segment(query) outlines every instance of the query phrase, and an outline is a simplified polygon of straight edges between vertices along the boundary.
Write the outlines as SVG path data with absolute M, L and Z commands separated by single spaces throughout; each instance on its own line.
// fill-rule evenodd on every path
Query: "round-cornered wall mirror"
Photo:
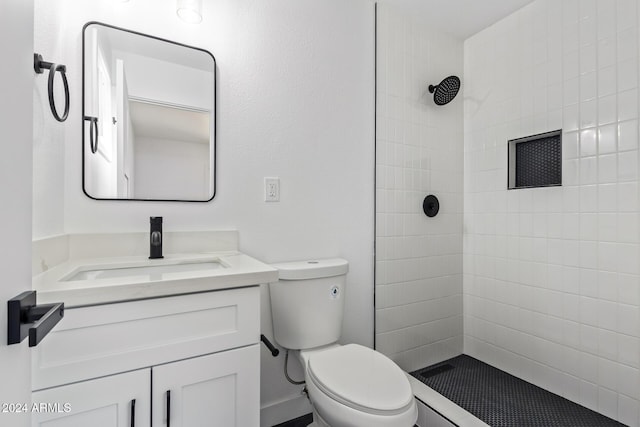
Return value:
M 88 197 L 101 200 L 139 200 L 204 202 L 212 200 L 215 195 L 216 125 L 216 65 L 214 56 L 205 50 L 96 22 L 89 22 L 83 29 L 83 190 Z

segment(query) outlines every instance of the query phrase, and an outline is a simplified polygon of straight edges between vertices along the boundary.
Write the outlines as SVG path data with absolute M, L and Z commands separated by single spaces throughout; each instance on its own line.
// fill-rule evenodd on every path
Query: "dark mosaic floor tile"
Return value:
M 312 414 L 310 413 L 294 419 L 274 426 L 272 427 L 306 427 L 313 422 Z
M 412 372 L 413 376 L 492 427 L 593 427 L 625 426 L 618 422 L 543 389 L 466 355 L 462 355 L 441 363 Z
M 297 418 L 274 426 L 272 427 L 306 427 L 313 422 L 312 414 L 307 414 L 305 415 Z M 416 424 L 414 427 L 418 427 Z

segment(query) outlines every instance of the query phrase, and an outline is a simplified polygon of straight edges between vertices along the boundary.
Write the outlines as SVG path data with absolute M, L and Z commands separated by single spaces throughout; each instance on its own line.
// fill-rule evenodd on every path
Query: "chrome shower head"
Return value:
M 429 88 L 429 92 L 434 94 L 434 101 L 436 105 L 445 105 L 452 101 L 458 93 L 461 84 L 460 79 L 456 76 L 449 76 L 444 79 L 440 84 L 435 86 L 430 84 Z

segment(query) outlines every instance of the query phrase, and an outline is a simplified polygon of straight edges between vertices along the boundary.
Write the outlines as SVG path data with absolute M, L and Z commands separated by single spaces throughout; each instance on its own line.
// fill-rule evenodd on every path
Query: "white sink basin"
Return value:
M 218 251 L 168 254 L 162 259 L 151 260 L 144 256 L 82 258 L 66 261 L 38 275 L 33 278 L 33 289 L 38 291 L 38 300 L 44 304 L 65 301 L 65 308 L 72 308 L 160 297 L 230 289 L 272 282 L 278 280 L 278 270 L 237 251 Z
M 222 263 L 212 260 L 203 260 L 199 261 L 172 263 L 166 263 L 155 265 L 143 264 L 124 267 L 125 266 L 97 266 L 92 268 L 77 270 L 62 279 L 62 281 L 73 281 L 129 277 L 156 277 L 160 279 L 162 275 L 173 273 L 190 272 L 204 272 L 226 268 Z

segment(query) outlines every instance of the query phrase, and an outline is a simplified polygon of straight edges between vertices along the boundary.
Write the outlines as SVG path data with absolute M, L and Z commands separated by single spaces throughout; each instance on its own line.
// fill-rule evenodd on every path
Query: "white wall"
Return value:
M 634 0 L 539 0 L 465 41 L 465 157 L 464 274 L 465 353 L 480 359 L 631 426 L 638 426 L 640 343 L 640 259 L 638 161 L 638 2 Z M 507 190 L 507 139 L 563 128 L 563 187 Z
M 133 188 L 135 198 L 162 199 L 206 200 L 211 197 L 209 163 L 209 144 L 162 139 L 138 136 L 133 147 L 135 182 Z
M 109 1 L 36 0 L 36 27 L 36 50 L 69 66 L 72 110 L 63 132 L 42 140 L 56 148 L 57 157 L 43 158 L 36 166 L 47 165 L 52 180 L 37 179 L 38 191 L 52 195 L 34 216 L 34 238 L 64 232 L 148 231 L 148 216 L 163 215 L 166 230 L 187 230 L 237 228 L 240 232 L 240 250 L 267 262 L 337 256 L 345 257 L 350 263 L 343 340 L 373 345 L 374 107 L 374 27 L 373 4 L 366 0 L 226 0 L 204 2 L 202 25 L 183 24 L 175 15 L 175 0 L 138 0 L 127 3 Z M 211 203 L 116 202 L 89 200 L 81 189 L 81 55 L 82 25 L 89 20 L 97 20 L 207 49 L 216 56 L 218 68 L 217 195 Z M 263 406 L 299 396 L 300 387 L 289 386 L 282 377 L 282 357 L 263 361 Z M 263 203 L 263 179 L 267 175 L 281 178 L 281 203 Z M 64 221 L 49 220 L 45 214 L 49 207 L 57 213 L 59 199 L 64 199 Z
M 65 132 L 69 125 L 56 122 L 49 109 L 47 90 L 47 74 L 38 76 L 33 85 L 33 197 L 33 237 L 38 237 L 56 235 L 64 232 L 65 174 L 66 161 Z M 65 18 L 63 8 L 48 8 L 45 13 L 33 13 L 34 45 L 35 51 L 43 55 L 44 60 L 51 62 L 59 61 L 65 48 L 65 44 L 61 42 L 62 35 L 57 32 L 58 27 Z M 76 98 L 72 98 L 70 114 L 80 115 L 79 99 L 75 93 L 81 86 L 76 84 L 71 87 Z M 62 114 L 64 97 L 59 79 L 56 79 L 56 92 L 55 97 L 59 110 Z M 70 75 L 81 76 L 81 72 L 67 69 Z M 79 142 L 76 147 L 79 151 L 81 147 Z
M 0 269 L 2 273 L 2 282 L 0 286 L 0 328 L 3 332 L 0 344 L 0 375 L 2 382 L 0 389 L 0 402 L 7 403 L 12 402 L 30 405 L 31 351 L 26 340 L 19 344 L 6 346 L 7 316 L 6 301 L 31 288 L 30 281 L 31 236 L 32 184 L 32 127 L 33 105 L 32 97 L 34 80 L 33 61 L 33 2 L 29 0 L 9 0 L 2 3 L 0 17 L 0 52 L 5 63 L 11 65 L 0 68 L 0 91 L 4 102 L 0 103 L 0 127 L 2 142 L 0 146 L 0 198 L 2 205 L 0 212 L 0 229 L 2 236 L 0 247 Z M 30 413 L 7 413 L 3 410 L 0 414 L 0 425 L 25 427 L 30 426 Z
M 462 42 L 432 30 L 390 5 L 378 4 L 377 156 L 376 205 L 376 348 L 389 356 L 407 371 L 415 370 L 460 354 L 462 350 L 462 286 L 463 104 L 461 94 L 447 106 L 436 106 L 428 89 L 429 84 L 436 84 L 449 75 L 462 76 L 463 64 Z M 422 209 L 423 198 L 433 193 L 440 199 L 440 213 L 434 218 L 426 217 Z

